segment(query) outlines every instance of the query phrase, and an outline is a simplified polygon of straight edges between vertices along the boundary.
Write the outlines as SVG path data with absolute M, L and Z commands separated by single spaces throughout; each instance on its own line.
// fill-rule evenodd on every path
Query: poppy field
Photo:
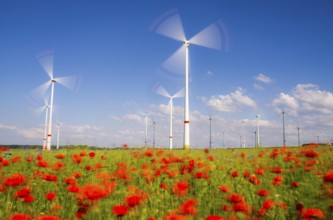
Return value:
M 333 219 L 333 148 L 329 146 L 318 146 L 314 144 L 306 147 L 291 147 L 248 149 L 210 149 L 194 150 L 134 149 L 96 150 L 65 149 L 48 151 L 34 150 L 11 150 L 3 148 L 0 152 L 0 219 L 19 220 L 91 219 L 98 220 L 113 219 L 174 220 L 197 219 L 217 220 L 230 219 Z

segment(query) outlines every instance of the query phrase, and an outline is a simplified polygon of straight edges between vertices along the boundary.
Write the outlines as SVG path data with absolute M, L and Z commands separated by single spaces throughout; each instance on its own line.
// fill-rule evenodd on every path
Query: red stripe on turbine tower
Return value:
M 187 122 L 189 125 L 189 121 L 187 120 L 184 121 L 185 125 Z

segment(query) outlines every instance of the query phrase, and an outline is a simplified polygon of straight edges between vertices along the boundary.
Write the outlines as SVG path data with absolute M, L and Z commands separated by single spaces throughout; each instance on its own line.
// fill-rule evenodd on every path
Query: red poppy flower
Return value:
M 236 202 L 238 203 L 234 203 L 232 209 L 233 207 L 233 211 L 238 212 L 242 212 L 246 214 L 250 213 L 249 212 L 249 206 L 244 202 Z
M 293 182 L 292 181 L 291 186 L 296 187 L 300 186 L 299 185 L 299 183 L 297 182 Z
M 189 186 L 188 185 L 186 181 L 181 181 L 173 185 L 173 193 L 176 195 L 181 196 L 185 196 L 187 194 L 187 190 L 191 187 Z
M 254 176 L 251 176 L 249 179 L 250 182 L 255 185 L 259 185 L 261 182 L 262 181 L 258 178 Z
M 234 171 L 232 174 L 232 177 L 238 177 L 238 171 Z
M 32 202 L 35 200 L 34 196 L 33 196 L 29 194 L 29 195 L 23 198 L 22 199 L 23 202 L 31 203 Z
M 276 173 L 282 173 L 283 169 L 279 167 L 274 167 L 271 171 L 271 172 Z
M 180 213 L 187 215 L 192 215 L 192 216 L 196 215 L 197 211 L 196 207 L 197 201 L 196 199 L 190 199 L 184 202 L 184 203 L 180 205 L 179 209 Z
M 326 173 L 324 177 L 324 181 L 327 182 L 333 182 L 333 171 L 330 171 Z
M 56 198 L 56 194 L 53 192 L 49 192 L 45 194 L 45 198 L 50 201 L 52 201 Z
M 12 158 L 12 162 L 15 163 L 20 161 L 21 159 L 21 157 L 19 156 L 15 156 Z
M 68 192 L 77 193 L 79 192 L 79 187 L 75 185 L 71 185 L 67 187 L 67 190 Z
M 235 203 L 245 202 L 244 201 L 244 197 L 242 195 L 236 194 L 232 194 L 228 196 L 230 197 L 228 198 L 230 202 Z
M 229 192 L 230 191 L 230 187 L 224 185 L 222 186 L 217 187 L 223 192 Z
M 19 173 L 15 173 L 17 174 L 13 174 L 9 177 L 4 180 L 4 185 L 7 186 L 17 186 L 25 183 L 26 181 L 26 177 L 23 175 Z
M 57 154 L 55 157 L 55 158 L 60 159 L 64 159 L 66 157 L 62 154 Z
M 205 220 L 224 220 L 224 218 L 220 216 L 212 215 L 208 215 L 210 216 L 207 216 Z
M 270 192 L 267 190 L 259 190 L 258 193 L 259 196 L 265 197 L 270 195 Z
M 19 190 L 16 192 L 14 197 L 17 198 L 23 198 L 28 196 L 28 194 L 29 196 L 31 192 L 31 188 L 27 187 L 23 187 L 23 188 Z
M 95 152 L 91 152 L 88 154 L 90 158 L 94 158 L 95 156 Z
M 126 204 L 130 207 L 133 207 L 139 205 L 142 198 L 141 196 L 137 195 L 132 195 L 134 196 L 129 196 L 124 200 L 126 200 Z
M 318 218 L 316 219 L 321 219 L 325 217 L 323 212 L 321 212 L 323 211 L 317 208 L 303 208 L 302 213 L 301 211 L 301 216 L 304 218 L 309 219 Z
M 60 220 L 61 218 L 57 216 L 53 215 L 41 215 L 39 216 L 38 216 L 36 220 Z
M 262 205 L 262 208 L 267 209 L 265 210 L 270 209 L 274 206 L 274 202 L 271 200 L 265 200 Z
M 52 174 L 45 174 L 43 177 L 44 180 L 50 181 L 57 182 L 57 176 Z
M 183 214 L 178 214 L 173 211 L 170 212 L 170 213 L 163 216 L 163 220 L 187 220 L 186 216 L 182 215 Z
M 107 191 L 102 187 L 98 185 L 94 184 L 89 184 L 82 186 L 80 189 L 80 197 L 84 199 L 95 200 L 102 198 L 108 195 Z
M 160 186 L 160 188 L 167 190 L 167 188 L 168 188 L 166 184 L 162 183 L 158 186 Z
M 265 171 L 263 168 L 259 168 L 255 170 L 255 173 L 258 175 L 264 175 Z
M 43 160 L 38 160 L 37 164 L 35 164 L 39 167 L 48 167 L 48 162 Z
M 245 172 L 244 170 L 243 177 L 246 178 L 248 177 L 252 174 L 250 172 L 246 170 Z
M 119 216 L 123 216 L 127 214 L 129 210 L 129 208 L 127 206 L 123 205 L 116 205 L 112 207 L 112 211 L 114 215 Z
M 31 215 L 25 214 L 14 214 L 8 217 L 10 218 L 7 219 L 12 220 L 32 220 L 32 219 Z

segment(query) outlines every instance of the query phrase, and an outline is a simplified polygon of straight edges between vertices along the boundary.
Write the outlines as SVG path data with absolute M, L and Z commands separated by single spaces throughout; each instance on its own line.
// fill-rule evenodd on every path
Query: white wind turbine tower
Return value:
M 52 126 L 53 103 L 54 95 L 54 85 L 56 82 L 68 88 L 73 89 L 78 86 L 78 77 L 70 76 L 64 77 L 54 78 L 53 73 L 53 53 L 52 51 L 48 51 L 36 57 L 50 78 L 48 81 L 36 89 L 36 91 L 41 93 L 45 93 L 47 89 L 51 86 L 50 107 L 49 111 L 49 115 L 47 137 L 46 150 L 51 150 Z
M 43 143 L 43 147 L 44 151 L 46 149 L 47 137 L 48 120 L 49 107 L 48 102 L 45 97 L 44 101 L 44 105 L 36 109 L 34 109 L 32 110 L 38 114 L 40 114 L 45 111 L 45 122 L 44 126 Z
M 190 149 L 190 136 L 189 125 L 190 121 L 189 116 L 189 64 L 189 47 L 191 44 L 210 48 L 215 49 L 222 50 L 224 45 L 223 44 L 223 29 L 222 25 L 218 22 L 212 24 L 204 29 L 189 40 L 187 40 L 183 29 L 179 14 L 177 10 L 174 10 L 169 12 L 160 18 L 152 27 L 152 31 L 173 39 L 179 41 L 183 42 L 182 47 L 175 52 L 164 64 L 163 66 L 167 68 L 167 65 L 171 63 L 175 64 L 173 60 L 177 59 L 179 63 L 179 60 L 185 59 L 185 88 L 184 111 L 184 149 Z
M 173 99 L 176 98 L 183 97 L 184 95 L 184 91 L 185 90 L 181 89 L 172 96 L 171 96 L 163 86 L 159 86 L 156 90 L 155 92 L 170 99 L 169 101 L 170 111 L 170 122 L 169 139 L 169 148 L 172 149 L 173 149 Z
M 59 150 L 60 136 L 60 126 L 61 126 L 60 122 L 58 122 L 57 127 L 57 142 L 56 149 Z

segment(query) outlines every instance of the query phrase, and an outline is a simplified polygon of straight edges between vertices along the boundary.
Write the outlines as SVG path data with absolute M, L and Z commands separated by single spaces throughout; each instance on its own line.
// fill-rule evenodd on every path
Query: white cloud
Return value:
M 270 77 L 263 74 L 260 74 L 256 76 L 255 75 L 254 79 L 263 83 L 264 83 L 268 84 L 273 82 L 273 81 Z
M 252 99 L 247 96 L 243 94 L 243 90 L 240 88 L 235 91 L 231 93 L 226 95 L 212 96 L 206 103 L 208 106 L 218 111 L 229 112 L 234 112 L 239 111 L 239 109 L 245 106 L 246 107 L 256 108 L 256 104 Z M 201 99 L 204 100 L 206 99 Z
M 254 89 L 258 90 L 262 90 L 265 89 L 261 86 L 255 83 L 253 85 Z
M 278 97 L 274 99 L 272 103 L 276 110 L 280 112 L 283 108 L 289 115 L 296 116 L 300 114 L 333 114 L 333 93 L 326 91 L 320 90 L 318 86 L 313 84 L 299 84 L 292 90 L 291 94 L 280 93 Z

